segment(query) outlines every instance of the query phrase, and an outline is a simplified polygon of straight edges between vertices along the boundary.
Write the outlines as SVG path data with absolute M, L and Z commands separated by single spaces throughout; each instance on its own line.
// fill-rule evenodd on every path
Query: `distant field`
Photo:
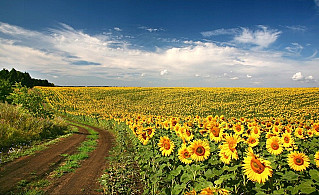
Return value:
M 46 95 L 48 100 L 55 109 L 77 115 L 99 116 L 108 118 L 109 116 L 131 114 L 153 115 L 164 116 L 190 116 L 224 115 L 228 117 L 244 117 L 249 118 L 258 117 L 311 118 L 318 118 L 319 108 L 319 88 L 124 88 L 102 87 L 42 87 L 41 89 Z

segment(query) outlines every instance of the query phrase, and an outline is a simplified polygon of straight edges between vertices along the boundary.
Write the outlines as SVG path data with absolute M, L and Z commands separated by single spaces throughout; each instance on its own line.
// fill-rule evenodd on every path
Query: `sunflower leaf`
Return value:
M 313 188 L 311 184 L 314 184 L 311 182 L 302 182 L 298 187 L 302 194 L 310 194 L 316 191 L 316 189 L 314 186 Z
M 289 171 L 289 172 L 284 175 L 283 175 L 282 179 L 289 180 L 287 181 L 292 180 L 298 180 L 299 175 L 294 173 L 293 171 Z
M 313 169 L 309 171 L 309 173 L 311 177 L 311 179 L 315 180 L 315 181 L 319 182 L 319 171 L 318 171 L 314 169 Z

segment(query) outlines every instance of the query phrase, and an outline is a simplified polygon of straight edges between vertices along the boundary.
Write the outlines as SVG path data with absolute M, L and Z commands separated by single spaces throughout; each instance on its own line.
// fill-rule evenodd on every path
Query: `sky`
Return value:
M 135 0 L 1 0 L 0 5 L 0 69 L 13 69 L 30 73 L 33 78 L 46 79 L 59 86 L 123 86 L 146 87 L 319 87 L 319 0 Z

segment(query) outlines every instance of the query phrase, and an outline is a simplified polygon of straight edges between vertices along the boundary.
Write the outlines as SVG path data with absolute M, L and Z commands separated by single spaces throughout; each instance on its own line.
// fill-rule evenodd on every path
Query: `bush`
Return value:
M 21 85 L 21 83 L 17 83 L 12 94 L 7 98 L 13 101 L 11 102 L 16 105 L 20 105 L 25 109 L 32 113 L 33 116 L 47 118 L 47 117 L 52 118 L 53 114 L 53 112 L 45 108 L 44 103 L 44 97 L 41 91 L 40 90 L 35 88 L 31 89 Z
M 57 117 L 55 119 L 41 118 L 35 117 L 28 112 L 21 108 L 21 106 L 16 106 L 10 105 L 6 103 L 0 103 L 0 148 L 5 149 L 10 147 L 14 145 L 18 145 L 29 142 L 33 140 L 39 140 L 49 138 L 53 138 L 59 135 L 64 134 L 67 130 L 67 125 L 61 118 Z
M 6 80 L 0 79 L 0 102 L 3 102 L 7 101 L 7 96 L 9 96 L 9 94 L 13 91 L 11 86 L 10 82 Z

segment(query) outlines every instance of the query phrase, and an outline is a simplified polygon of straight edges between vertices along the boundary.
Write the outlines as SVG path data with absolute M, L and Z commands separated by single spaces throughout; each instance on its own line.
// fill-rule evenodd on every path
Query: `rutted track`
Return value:
M 93 129 L 99 133 L 99 142 L 97 148 L 90 154 L 89 158 L 82 163 L 80 168 L 76 169 L 76 171 L 72 173 L 64 175 L 59 179 L 52 184 L 46 191 L 49 194 L 98 194 L 97 189 L 99 188 L 98 179 L 103 173 L 103 171 L 106 167 L 106 160 L 105 158 L 108 154 L 108 152 L 111 148 L 114 142 L 113 137 L 110 132 L 97 128 L 88 126 Z
M 88 133 L 85 128 L 79 127 L 79 132 L 69 137 L 65 138 L 61 141 L 53 145 L 48 148 L 33 155 L 24 157 L 0 167 L 0 194 L 7 194 L 14 190 L 18 182 L 22 180 L 31 181 L 34 177 L 43 178 L 56 168 L 64 158 L 61 154 L 68 154 L 70 155 L 76 152 L 76 148 L 84 141 Z M 89 156 L 74 173 L 69 173 L 54 181 L 52 183 L 46 190 L 47 193 L 52 194 L 92 194 L 97 193 L 96 190 L 99 186 L 97 180 L 101 176 L 106 165 L 105 157 L 107 156 L 108 152 L 112 146 L 113 141 L 113 137 L 110 132 L 100 129 L 94 127 L 90 127 L 99 133 L 98 146 Z

